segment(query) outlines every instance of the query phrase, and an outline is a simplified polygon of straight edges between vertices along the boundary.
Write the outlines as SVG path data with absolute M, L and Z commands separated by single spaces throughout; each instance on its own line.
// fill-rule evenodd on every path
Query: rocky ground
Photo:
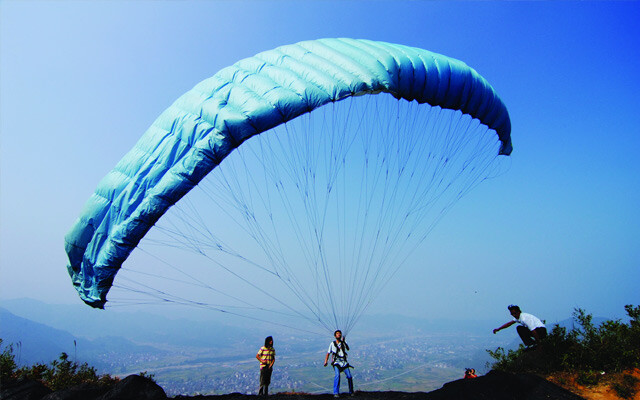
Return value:
M 597 382 L 594 384 L 587 385 L 578 373 L 573 373 L 559 372 L 545 378 L 549 381 L 565 388 L 583 397 L 587 400 L 617 400 L 622 398 L 640 400 L 640 368 L 617 373 L 610 373 L 596 372 Z M 624 397 L 625 393 L 628 396 Z
M 409 400 L 413 399 L 436 400 L 540 400 L 544 399 L 573 400 L 584 399 L 538 376 L 530 374 L 514 374 L 492 371 L 486 375 L 473 379 L 459 380 L 447 383 L 440 389 L 428 393 L 418 392 L 413 393 L 401 392 L 356 392 L 353 399 L 366 400 L 396 399 Z M 89 385 L 82 385 L 54 393 L 35 381 L 21 381 L 3 385 L 0 391 L 0 400 L 166 400 L 167 398 L 163 389 L 147 378 L 132 375 L 119 382 L 112 388 L 107 389 Z M 268 397 L 273 400 L 326 400 L 334 398 L 329 394 L 314 395 L 298 393 L 279 393 Z M 254 398 L 258 396 L 233 393 L 232 394 L 211 396 L 176 396 L 175 400 L 229 400 Z
M 380 400 L 384 399 L 421 400 L 539 400 L 546 399 L 569 400 L 584 399 L 538 376 L 529 374 L 514 374 L 492 371 L 486 375 L 473 379 L 463 379 L 447 383 L 440 389 L 426 393 L 418 392 L 414 393 L 400 392 L 356 392 L 353 398 L 361 400 Z M 334 399 L 331 394 L 317 395 L 295 394 L 277 394 L 269 398 L 276 400 L 323 400 Z M 243 399 L 256 396 L 250 396 L 239 394 L 230 394 L 219 396 L 175 397 L 179 399 L 222 400 Z M 351 398 L 346 395 L 342 395 L 343 398 Z

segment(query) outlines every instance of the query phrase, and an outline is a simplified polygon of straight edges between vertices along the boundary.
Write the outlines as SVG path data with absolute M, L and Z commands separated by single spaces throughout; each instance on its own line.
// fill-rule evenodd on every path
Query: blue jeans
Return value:
M 334 379 L 334 394 L 339 394 L 340 382 L 340 378 L 341 372 L 344 372 L 348 380 L 349 389 L 349 393 L 353 393 L 353 385 L 352 376 L 350 370 L 350 368 L 341 368 L 338 366 L 334 365 L 335 376 Z

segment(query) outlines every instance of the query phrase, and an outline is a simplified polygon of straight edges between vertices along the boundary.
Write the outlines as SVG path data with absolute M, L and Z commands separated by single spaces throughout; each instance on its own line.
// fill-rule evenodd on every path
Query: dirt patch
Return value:
M 627 399 L 640 400 L 640 369 L 636 368 L 622 373 L 604 373 L 598 372 L 590 373 L 556 373 L 546 377 L 547 380 L 572 392 L 588 400 L 614 400 Z

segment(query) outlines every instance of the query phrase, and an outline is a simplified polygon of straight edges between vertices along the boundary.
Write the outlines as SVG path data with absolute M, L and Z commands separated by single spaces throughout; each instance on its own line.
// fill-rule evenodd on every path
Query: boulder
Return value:
M 558 400 L 582 400 L 584 399 L 534 374 L 515 374 L 498 371 L 491 371 L 487 374 L 478 378 L 468 379 L 462 379 L 447 383 L 440 389 L 429 393 L 427 397 L 430 400 L 458 399 L 473 400 L 534 400 L 552 398 Z
M 104 394 L 110 389 L 107 386 L 85 383 L 73 387 L 56 391 L 42 398 L 42 400 L 93 400 Z
M 23 378 L 21 378 L 16 381 L 2 382 L 2 386 L 0 388 L 0 400 L 40 400 L 52 391 L 39 381 Z
M 167 398 L 166 394 L 163 389 L 152 380 L 152 379 L 138 375 L 130 375 L 115 384 L 112 389 L 97 398 L 97 400 L 166 400 Z

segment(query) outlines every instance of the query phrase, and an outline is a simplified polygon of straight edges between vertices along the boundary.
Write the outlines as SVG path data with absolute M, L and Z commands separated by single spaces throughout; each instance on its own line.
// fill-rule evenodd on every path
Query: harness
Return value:
M 332 357 L 332 361 L 331 365 L 337 365 L 342 368 L 350 367 L 350 366 L 347 361 L 347 352 L 345 348 L 343 343 L 339 342 L 337 340 L 333 342 L 336 348 L 336 352 L 333 353 Z M 338 353 L 341 349 L 342 351 L 343 356 L 339 356 Z

